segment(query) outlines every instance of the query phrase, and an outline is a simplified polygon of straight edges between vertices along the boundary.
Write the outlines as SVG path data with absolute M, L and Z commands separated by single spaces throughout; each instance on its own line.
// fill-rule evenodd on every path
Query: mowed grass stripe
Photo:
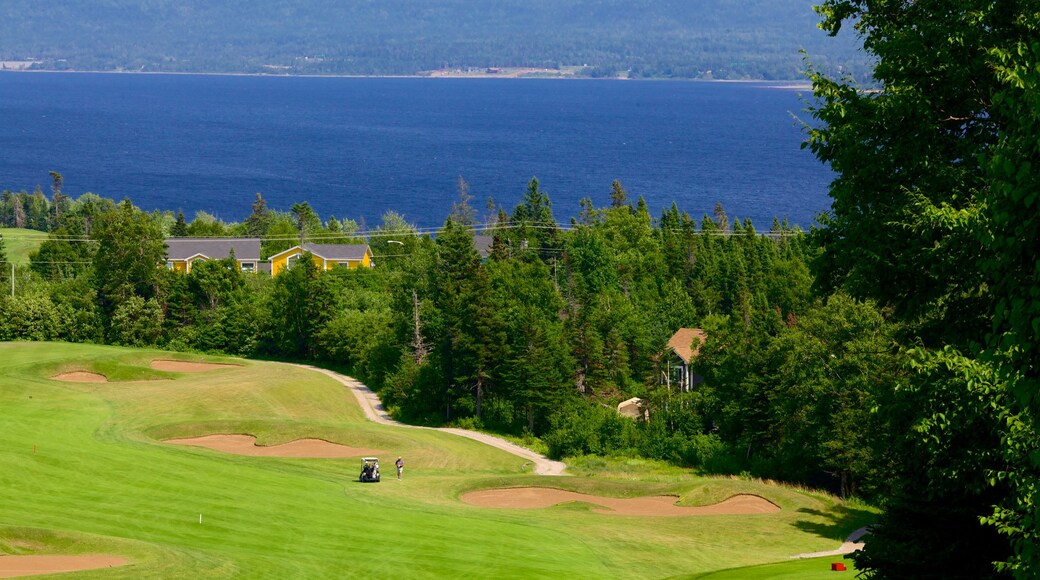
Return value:
M 303 578 L 404 575 L 411 577 L 516 577 L 647 578 L 774 562 L 793 554 L 836 547 L 834 540 L 862 525 L 870 513 L 846 507 L 825 496 L 748 482 L 710 480 L 680 475 L 616 478 L 543 478 L 520 472 L 521 459 L 473 441 L 429 430 L 389 427 L 366 422 L 351 395 L 333 380 L 318 373 L 275 363 L 238 361 L 242 368 L 175 374 L 170 379 L 93 384 L 61 383 L 47 379 L 56 368 L 107 368 L 125 378 L 149 376 L 151 359 L 172 357 L 169 353 L 81 345 L 0 343 L 0 496 L 17 500 L 0 502 L 0 520 L 16 527 L 0 529 L 0 545 L 46 528 L 76 539 L 75 546 L 129 555 L 135 563 L 126 569 L 86 573 L 83 577 Z M 553 485 L 587 493 L 622 496 L 670 493 L 713 500 L 735 493 L 760 493 L 784 509 L 778 514 L 745 517 L 659 518 L 623 517 L 592 513 L 585 505 L 567 505 L 539 510 L 500 510 L 477 508 L 457 500 L 467 490 L 512 485 Z M 162 444 L 162 437 L 245 432 L 270 445 L 310 436 L 359 447 L 386 449 L 383 484 L 357 484 L 358 461 L 239 457 L 205 449 Z M 403 454 L 408 465 L 404 482 L 392 477 L 392 459 Z M 48 538 L 42 547 L 72 545 Z

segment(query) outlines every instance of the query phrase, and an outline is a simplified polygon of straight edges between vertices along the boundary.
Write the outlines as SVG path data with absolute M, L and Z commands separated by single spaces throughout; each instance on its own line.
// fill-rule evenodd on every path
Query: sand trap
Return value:
M 166 439 L 166 443 L 181 445 L 199 446 L 226 453 L 249 456 L 303 458 L 356 458 L 360 457 L 386 455 L 386 451 L 350 447 L 316 439 L 302 439 L 275 446 L 257 446 L 255 437 L 248 435 L 209 435 L 194 438 Z
M 0 555 L 0 578 L 10 578 L 24 576 L 70 572 L 120 566 L 126 565 L 127 561 L 123 558 L 115 556 L 99 555 L 59 556 L 20 556 Z
M 106 376 L 101 374 L 81 371 L 61 373 L 50 378 L 53 380 L 70 382 L 93 383 L 107 383 L 108 381 Z
M 183 361 L 157 359 L 152 361 L 150 365 L 152 369 L 161 371 L 184 372 L 190 373 L 193 372 L 203 372 L 223 368 L 240 368 L 240 365 L 210 363 Z
M 598 513 L 620 515 L 653 516 L 739 515 L 774 513 L 780 510 L 778 506 L 758 496 L 750 495 L 737 495 L 717 504 L 707 506 L 685 507 L 676 505 L 677 496 L 658 496 L 622 499 L 596 496 L 550 488 L 532 487 L 482 490 L 464 494 L 461 499 L 467 503 L 482 507 L 524 509 L 544 508 L 567 502 L 585 502 L 602 506 L 607 509 L 594 509 Z

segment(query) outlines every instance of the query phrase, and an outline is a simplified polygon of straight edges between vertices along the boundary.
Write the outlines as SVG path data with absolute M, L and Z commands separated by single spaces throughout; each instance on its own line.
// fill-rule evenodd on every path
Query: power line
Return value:
M 317 233 L 304 236 L 304 243 L 337 240 L 366 240 L 414 236 L 419 237 L 428 235 L 433 236 L 443 233 L 446 229 L 442 228 L 420 228 L 404 231 L 357 233 L 339 233 L 329 232 Z M 742 237 L 751 235 L 774 239 L 804 236 L 805 232 L 801 230 L 774 232 L 755 232 L 724 230 L 685 230 L 673 228 L 665 229 L 659 228 L 655 231 L 698 236 L 721 237 Z M 562 225 L 546 225 L 522 223 L 506 223 L 493 225 L 471 226 L 474 232 L 493 232 L 529 229 L 568 232 L 595 227 L 596 224 Z M 50 241 L 61 241 L 73 243 L 97 243 L 98 240 L 84 236 L 56 236 L 42 233 L 38 235 L 7 234 L 3 239 L 9 240 L 41 242 Z M 236 240 L 257 239 L 238 236 L 188 236 L 165 238 L 169 240 L 203 241 L 210 240 Z M 300 239 L 299 234 L 279 236 L 263 236 L 258 238 L 263 242 L 296 241 Z

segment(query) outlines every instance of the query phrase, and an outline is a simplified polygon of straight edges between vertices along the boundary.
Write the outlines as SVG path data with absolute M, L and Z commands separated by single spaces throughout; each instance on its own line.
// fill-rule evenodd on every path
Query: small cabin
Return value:
M 703 378 L 690 371 L 690 364 L 698 355 L 706 340 L 706 334 L 702 329 L 694 328 L 681 328 L 668 340 L 665 367 L 662 372 L 661 382 L 670 389 L 674 387 L 680 392 L 688 392 L 696 385 L 702 382 Z

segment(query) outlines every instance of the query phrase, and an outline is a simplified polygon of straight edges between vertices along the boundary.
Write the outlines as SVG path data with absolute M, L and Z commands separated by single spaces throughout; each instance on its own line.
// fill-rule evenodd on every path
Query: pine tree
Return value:
M 182 210 L 178 212 L 175 223 L 171 230 L 171 237 L 187 237 L 189 233 L 187 224 Z
M 246 220 L 246 228 L 247 232 L 250 237 L 262 237 L 267 234 L 268 227 L 270 226 L 271 216 L 267 206 L 266 200 L 262 197 L 262 194 L 258 192 L 252 205 L 252 209 L 251 213 Z
M 628 204 L 628 194 L 618 179 L 612 182 L 611 199 L 611 208 L 618 208 Z

